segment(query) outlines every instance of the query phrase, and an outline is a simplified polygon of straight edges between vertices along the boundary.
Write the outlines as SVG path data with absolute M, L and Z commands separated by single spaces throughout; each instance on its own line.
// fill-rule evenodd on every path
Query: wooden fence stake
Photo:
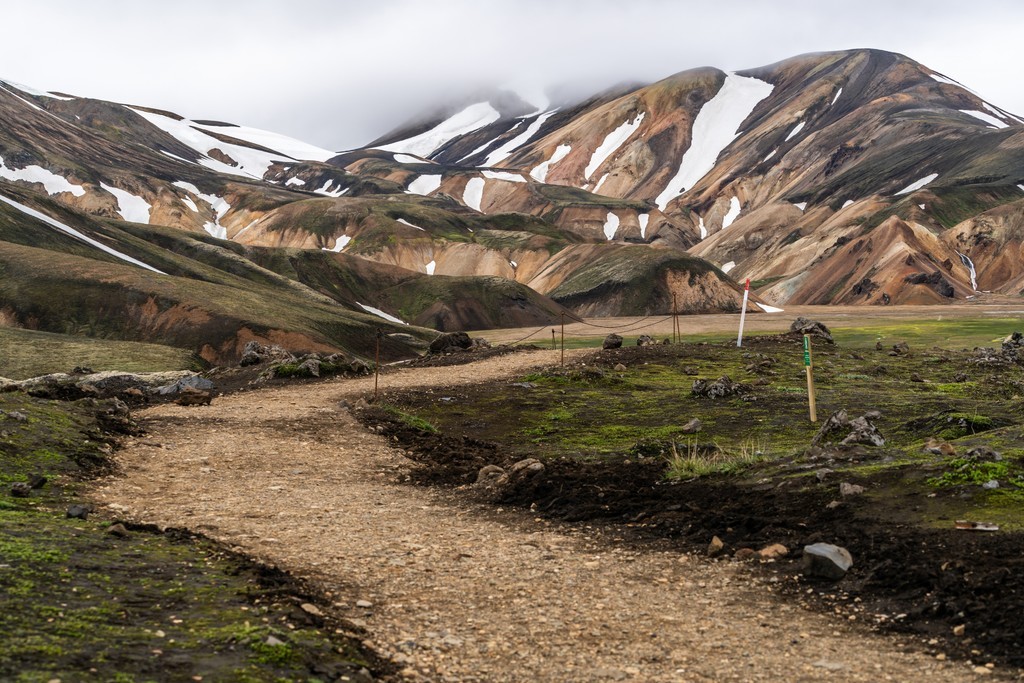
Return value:
M 813 366 L 810 335 L 804 334 L 804 360 L 807 382 L 810 419 L 811 422 L 816 422 L 816 403 L 815 390 L 813 376 Z
M 737 347 L 742 347 L 742 342 L 745 319 L 749 295 L 750 282 L 749 277 L 746 281 L 743 297 L 741 311 L 741 315 L 739 327 L 739 331 L 737 341 Z

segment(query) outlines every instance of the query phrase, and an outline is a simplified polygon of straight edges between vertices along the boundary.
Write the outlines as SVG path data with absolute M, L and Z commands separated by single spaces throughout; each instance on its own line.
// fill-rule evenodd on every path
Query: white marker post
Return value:
M 748 277 L 746 280 L 742 304 L 741 313 L 737 343 L 737 347 L 742 347 L 742 342 L 745 319 L 749 295 L 750 280 Z

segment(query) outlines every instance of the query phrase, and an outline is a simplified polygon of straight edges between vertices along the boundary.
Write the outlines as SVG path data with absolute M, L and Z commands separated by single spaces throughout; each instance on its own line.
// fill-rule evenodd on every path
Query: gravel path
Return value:
M 641 552 L 621 546 L 612 533 L 556 525 L 521 513 L 468 506 L 450 494 L 398 483 L 409 461 L 381 437 L 362 428 L 338 403 L 372 390 L 373 378 L 290 386 L 220 397 L 208 407 L 157 406 L 140 414 L 150 432 L 118 453 L 124 474 L 100 483 L 94 496 L 122 516 L 166 526 L 185 526 L 321 584 L 334 597 L 336 613 L 366 627 L 374 647 L 403 666 L 403 678 L 420 681 L 883 681 L 953 681 L 985 676 L 972 665 L 904 651 L 899 641 L 866 633 L 856 621 L 818 614 L 778 598 L 769 579 L 756 578 L 742 566 L 657 549 Z M 498 380 L 554 359 L 548 351 L 509 355 L 466 366 L 408 369 L 381 377 L 384 387 L 444 386 Z

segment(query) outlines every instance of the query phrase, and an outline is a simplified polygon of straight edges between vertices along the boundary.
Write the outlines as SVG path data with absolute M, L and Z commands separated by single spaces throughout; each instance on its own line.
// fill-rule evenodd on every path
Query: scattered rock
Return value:
M 487 465 L 479 470 L 475 482 L 475 486 L 492 487 L 506 474 L 504 469 L 495 465 Z
M 736 562 L 750 561 L 759 558 L 759 553 L 751 548 L 745 547 L 739 549 L 734 553 L 733 558 Z
M 835 545 L 824 543 L 817 543 L 803 547 L 802 569 L 804 576 L 836 580 L 842 579 L 853 564 L 853 560 L 848 550 Z
M 787 556 L 789 552 L 788 548 L 782 544 L 776 543 L 765 547 L 759 551 L 760 558 L 764 560 L 772 560 L 781 558 Z
M 953 627 L 952 632 L 954 636 L 961 637 L 965 635 L 965 631 L 966 629 L 964 624 L 960 624 Z
M 965 373 L 961 372 L 957 372 L 953 377 L 953 383 L 961 383 L 969 381 L 969 376 Z
M 620 363 L 619 363 L 614 366 L 614 370 L 617 372 L 627 372 L 627 368 L 624 364 Z
M 815 476 L 819 482 L 823 482 L 830 474 L 834 473 L 834 470 L 827 468 L 821 468 L 815 471 Z
M 915 372 L 916 373 L 911 373 L 910 380 L 912 382 L 918 383 L 922 383 L 925 381 L 921 376 L 921 375 Z
M 157 387 L 152 392 L 158 395 L 167 396 L 177 395 L 189 391 L 201 391 L 206 392 L 214 389 L 214 383 L 211 381 L 198 375 L 191 375 L 182 378 L 171 384 Z
M 749 392 L 749 386 L 739 383 L 733 382 L 728 376 L 724 376 L 712 382 L 707 380 L 699 379 L 694 381 L 690 392 L 695 396 L 705 397 L 714 399 Z
M 43 487 L 49 481 L 46 477 L 38 474 L 34 474 L 29 477 L 27 484 L 32 489 L 39 489 Z
M 884 439 L 870 420 L 879 418 L 881 414 L 874 410 L 852 420 L 849 419 L 845 410 L 839 410 L 831 415 L 824 423 L 818 433 L 812 440 L 812 446 L 821 446 L 839 441 L 838 445 L 847 446 L 858 444 L 874 446 L 882 446 L 886 443 Z
M 790 327 L 790 332 L 802 335 L 806 334 L 820 338 L 829 343 L 835 343 L 829 328 L 819 321 L 813 321 L 801 316 L 794 320 Z
M 450 332 L 441 334 L 430 343 L 428 347 L 428 351 L 433 354 L 441 354 L 465 351 L 473 346 L 473 341 L 465 331 L 458 331 L 456 332 Z
M 861 485 L 851 484 L 843 481 L 840 485 L 840 495 L 843 497 L 849 497 L 863 494 L 865 492 L 865 488 Z
M 988 461 L 1000 461 L 1003 459 L 1000 453 L 999 453 L 990 447 L 982 445 L 968 450 L 966 455 L 970 458 L 977 460 Z
M 904 341 L 893 345 L 889 355 L 892 356 L 902 356 L 909 355 L 910 351 L 909 344 Z
M 991 490 L 998 489 L 1000 485 L 998 480 L 990 480 L 982 484 L 982 488 L 987 490 Z
M 17 482 L 11 485 L 10 492 L 11 496 L 23 498 L 29 497 L 32 489 L 26 482 Z
M 323 613 L 319 608 L 314 605 L 310 603 L 301 603 L 300 608 L 306 613 L 316 617 L 323 617 Z
M 929 438 L 925 443 L 923 449 L 924 451 L 938 455 L 949 456 L 955 455 L 956 451 L 954 446 L 947 442 L 938 440 L 934 438 Z
M 641 347 L 648 346 L 656 345 L 657 341 L 649 335 L 639 335 L 636 344 Z
M 304 375 L 320 378 L 321 361 L 315 358 L 308 358 L 298 365 L 298 371 Z
M 68 507 L 66 511 L 66 518 L 82 519 L 83 520 L 87 519 L 88 515 L 92 510 L 92 506 L 85 504 L 73 504 Z
M 724 543 L 718 536 L 714 536 L 710 542 L 707 549 L 707 553 L 710 557 L 714 557 L 720 554 L 724 549 Z
M 683 434 L 695 434 L 701 431 L 702 427 L 702 421 L 698 418 L 694 418 L 689 421 L 680 429 Z
M 126 527 L 121 523 L 116 523 L 109 526 L 105 532 L 115 537 L 122 538 L 127 537 L 129 533 Z
M 7 418 L 13 420 L 17 422 L 24 422 L 28 420 L 28 416 L 17 410 L 6 412 L 4 413 Z
M 608 335 L 607 335 L 603 342 L 602 348 L 606 350 L 621 348 L 623 341 L 622 336 L 613 333 Z
M 369 609 L 373 607 L 372 602 L 365 600 L 359 600 L 355 603 L 357 608 L 365 609 Z
M 545 467 L 543 463 L 537 459 L 533 458 L 527 458 L 514 463 L 505 473 L 496 479 L 495 486 L 501 487 L 516 483 L 530 478 L 544 471 Z
M 272 635 L 268 635 L 267 639 L 265 640 L 265 644 L 271 646 L 281 646 L 285 645 L 285 642 L 276 637 Z

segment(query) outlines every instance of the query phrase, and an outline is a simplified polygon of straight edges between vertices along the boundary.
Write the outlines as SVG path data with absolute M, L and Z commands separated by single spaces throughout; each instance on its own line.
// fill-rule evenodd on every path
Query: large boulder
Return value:
M 843 578 L 853 564 L 852 556 L 845 548 L 831 544 L 823 543 L 817 543 L 803 547 L 802 570 L 805 576 L 815 578 L 820 578 L 837 581 Z
M 750 386 L 735 382 L 726 375 L 716 380 L 712 381 L 702 379 L 698 379 L 693 382 L 691 390 L 692 395 L 700 397 L 712 398 L 713 399 L 731 396 L 749 392 Z
M 602 347 L 604 350 L 621 348 L 623 343 L 623 338 L 619 335 L 612 333 L 607 335 L 603 342 Z
M 657 341 L 649 335 L 640 335 L 637 339 L 637 346 L 647 346 L 656 345 Z
M 812 446 L 816 447 L 837 444 L 844 446 L 859 444 L 873 446 L 881 446 L 885 445 L 885 440 L 871 420 L 879 419 L 881 415 L 878 411 L 870 411 L 859 417 L 849 420 L 846 410 L 839 410 L 832 414 L 823 424 L 818 433 L 812 440 Z

